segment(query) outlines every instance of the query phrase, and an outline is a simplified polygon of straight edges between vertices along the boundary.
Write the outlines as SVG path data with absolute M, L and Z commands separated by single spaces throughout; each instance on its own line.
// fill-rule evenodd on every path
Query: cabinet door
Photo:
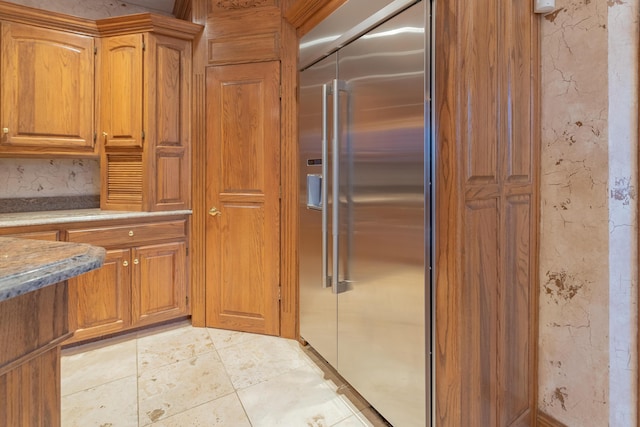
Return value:
M 104 263 L 102 267 L 69 280 L 69 306 L 70 328 L 77 330 L 69 342 L 95 337 L 123 330 L 130 325 L 130 312 L 129 303 L 130 299 L 131 263 L 129 249 L 115 249 L 107 251 Z
M 0 153 L 8 154 L 49 155 L 96 155 L 97 149 L 94 139 L 94 41 L 91 37 L 11 23 L 2 23 L 2 59 L 0 68 L 2 112 L 2 134 L 0 140 Z
M 149 324 L 187 314 L 186 242 L 175 242 L 162 244 L 143 246 L 132 249 L 133 266 L 132 291 L 132 318 L 135 325 Z
M 99 46 L 100 62 L 98 77 L 100 82 L 99 123 L 99 130 L 104 146 L 101 156 L 101 209 L 121 209 L 137 211 L 142 210 L 143 192 L 143 156 L 142 152 L 143 140 L 142 136 L 143 86 L 142 64 L 143 54 L 143 34 L 136 34 L 103 38 Z
M 148 211 L 188 209 L 190 198 L 190 187 L 189 148 L 190 144 L 191 42 L 161 35 L 149 34 L 145 55 L 145 80 L 146 98 L 144 126 L 147 146 L 144 162 L 147 162 L 148 183 L 145 188 Z
M 143 34 L 138 34 L 118 36 L 103 38 L 100 45 L 100 80 L 101 84 L 100 101 L 100 131 L 104 141 L 105 148 L 142 148 L 142 102 L 143 90 L 142 86 Z

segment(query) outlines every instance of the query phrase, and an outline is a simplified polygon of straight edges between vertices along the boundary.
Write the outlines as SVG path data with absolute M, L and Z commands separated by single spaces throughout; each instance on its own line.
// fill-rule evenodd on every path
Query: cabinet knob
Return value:
M 134 235 L 134 233 L 131 229 L 131 231 L 129 231 L 128 235 L 131 237 L 135 236 Z
M 139 263 L 139 260 L 138 259 L 134 259 L 133 263 L 136 265 L 140 264 Z
M 105 137 L 105 139 L 108 135 L 108 133 L 106 132 L 102 132 L 103 137 Z
M 126 260 L 123 261 L 123 266 L 126 267 L 129 265 L 128 261 Z
M 8 134 L 9 132 L 9 128 L 4 127 L 2 130 L 4 134 Z
M 212 216 L 218 216 L 222 214 L 216 207 L 212 207 L 209 211 L 208 214 Z

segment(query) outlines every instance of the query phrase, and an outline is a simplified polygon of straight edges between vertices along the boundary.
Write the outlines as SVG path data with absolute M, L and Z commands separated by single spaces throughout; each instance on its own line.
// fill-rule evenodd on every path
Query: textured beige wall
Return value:
M 637 131 L 638 0 L 557 0 L 555 12 L 544 17 L 542 27 L 542 84 L 541 255 L 539 406 L 543 411 L 570 426 L 636 426 L 635 409 L 637 358 L 635 349 L 637 273 L 636 251 Z

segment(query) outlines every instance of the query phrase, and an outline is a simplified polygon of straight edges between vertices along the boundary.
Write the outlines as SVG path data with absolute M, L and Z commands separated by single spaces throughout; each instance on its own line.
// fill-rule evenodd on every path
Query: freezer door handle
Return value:
M 332 169 L 331 174 L 332 201 L 331 206 L 332 225 L 331 229 L 332 241 L 332 274 L 330 278 L 330 282 L 333 294 L 337 294 L 345 291 L 350 288 L 348 278 L 346 273 L 342 281 L 340 281 L 340 187 L 340 175 L 341 177 L 340 164 L 341 145 L 340 136 L 340 92 L 345 93 L 349 96 L 349 88 L 346 82 L 336 79 L 334 79 L 330 88 L 330 94 L 333 95 L 333 102 L 331 162 Z
M 340 89 L 339 80 L 334 79 L 332 88 L 333 98 L 333 112 L 332 153 L 332 234 L 332 293 L 337 294 L 339 290 L 339 236 L 340 230 L 339 226 L 340 176 L 340 148 L 339 133 L 340 129 L 339 124 L 340 94 Z
M 331 287 L 331 278 L 329 274 L 328 261 L 328 196 L 328 171 L 329 167 L 328 162 L 328 100 L 331 91 L 328 83 L 323 85 L 322 90 L 322 182 L 321 186 L 322 220 L 322 287 L 327 288 Z

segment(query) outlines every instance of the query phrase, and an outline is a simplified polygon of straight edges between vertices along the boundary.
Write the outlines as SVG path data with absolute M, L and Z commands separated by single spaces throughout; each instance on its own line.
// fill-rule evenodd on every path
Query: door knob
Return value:
M 209 215 L 214 216 L 222 215 L 221 214 L 221 212 L 214 207 L 213 207 L 208 211 Z

